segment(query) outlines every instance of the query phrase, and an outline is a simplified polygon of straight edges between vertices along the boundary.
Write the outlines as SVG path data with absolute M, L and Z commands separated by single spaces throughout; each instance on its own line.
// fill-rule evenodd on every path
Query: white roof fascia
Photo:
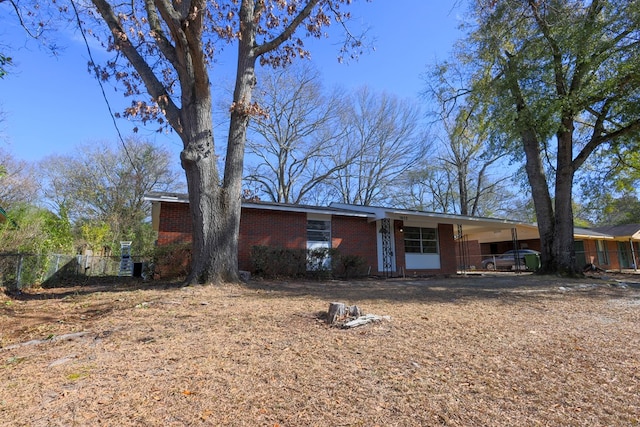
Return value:
M 372 215 L 365 212 L 353 212 L 344 210 L 325 208 L 317 207 L 319 208 L 300 206 L 278 205 L 265 204 L 249 202 L 242 202 L 242 208 L 248 208 L 290 212 L 307 213 L 330 215 L 333 215 L 368 218 Z
M 268 204 L 249 202 L 242 202 L 242 208 L 259 209 L 303 213 L 323 214 L 328 215 L 336 215 L 354 217 L 371 218 L 372 214 L 366 212 L 318 207 L 289 205 Z M 143 200 L 154 202 L 162 202 L 189 203 L 188 194 L 166 193 L 151 193 L 145 196 Z
M 615 240 L 615 237 L 610 235 L 605 234 L 596 232 L 590 232 L 587 230 L 581 229 L 583 230 L 574 231 L 574 238 L 578 238 L 598 240 L 598 239 L 607 240 Z
M 520 227 L 525 228 L 537 229 L 537 226 L 533 224 L 523 223 L 511 220 L 465 216 L 459 215 L 428 212 L 409 210 L 385 208 L 366 206 L 360 206 L 337 203 L 331 203 L 330 206 L 342 209 L 365 210 L 369 211 L 374 214 L 376 220 L 387 218 L 407 221 L 412 220 L 428 219 L 435 220 L 440 223 L 482 226 L 485 227 L 498 229 L 507 227 L 512 228 Z
M 168 202 L 185 203 L 189 203 L 188 197 L 186 194 L 168 193 L 151 193 L 143 197 L 144 201 L 158 202 Z

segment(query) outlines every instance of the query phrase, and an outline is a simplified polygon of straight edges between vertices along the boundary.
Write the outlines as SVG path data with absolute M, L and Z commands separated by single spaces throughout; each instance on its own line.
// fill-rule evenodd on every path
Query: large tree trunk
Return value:
M 191 273 L 187 279 L 187 283 L 232 282 L 238 281 L 237 242 L 240 206 L 229 202 L 228 193 L 220 184 L 217 165 L 217 158 L 215 154 L 211 115 L 211 97 L 208 89 L 199 92 L 183 93 L 184 108 L 182 114 L 184 149 L 181 154 L 181 160 L 187 179 L 192 225 L 192 258 Z
M 539 271 L 542 273 L 548 273 L 554 271 L 555 258 L 554 253 L 554 235 L 555 219 L 552 200 L 548 190 L 548 186 L 542 160 L 540 154 L 540 146 L 537 138 L 533 130 L 526 130 L 521 133 L 522 137 L 526 159 L 525 167 L 530 185 L 536 213 L 541 247 L 541 267 Z
M 217 159 L 213 156 L 198 159 L 190 157 L 191 153 L 186 148 L 182 154 L 182 163 L 186 173 L 189 195 L 190 209 L 193 227 L 192 232 L 192 249 L 193 253 L 191 269 L 191 273 L 187 279 L 186 283 L 206 283 L 235 282 L 239 280 L 237 254 L 237 226 L 239 215 L 229 205 L 227 201 L 226 192 L 220 187 L 218 182 L 212 183 L 212 179 L 208 177 L 217 173 L 211 165 Z
M 181 102 L 181 108 L 175 105 L 165 86 L 131 41 L 110 4 L 104 0 L 93 0 L 97 10 L 109 27 L 120 52 L 124 54 L 140 76 L 152 98 L 156 101 L 172 127 L 181 138 L 184 146 L 181 156 L 181 162 L 186 174 L 192 223 L 192 268 L 187 283 L 198 283 L 228 281 L 238 281 L 237 242 L 240 208 L 239 199 L 240 195 L 239 184 L 228 189 L 221 187 L 217 168 L 212 127 L 212 107 L 208 66 L 202 39 L 205 0 L 191 2 L 176 9 L 168 2 L 148 2 L 146 6 L 148 21 L 163 55 L 170 61 L 179 77 Z M 169 43 L 164 34 L 167 29 L 171 32 L 173 44 Z M 165 19 L 166 27 L 161 24 L 160 15 Z
M 530 124 L 535 122 L 531 120 L 532 113 L 528 108 L 516 77 L 518 75 L 516 66 L 511 56 L 507 55 L 505 74 L 511 82 L 510 91 L 514 99 L 518 115 L 515 121 L 515 126 L 519 129 L 525 153 L 525 168 L 531 188 L 534 205 L 536 213 L 541 246 L 540 250 L 541 264 L 540 273 L 555 273 L 555 255 L 554 251 L 555 221 L 554 211 L 541 155 L 541 145 L 535 130 Z
M 459 189 L 460 209 L 460 214 L 465 216 L 469 216 L 469 203 L 467 181 L 468 176 L 467 159 L 463 162 L 459 161 L 457 163 L 458 185 Z
M 238 242 L 241 207 L 241 191 L 246 134 L 250 116 L 259 112 L 256 106 L 251 103 L 252 91 L 255 84 L 255 64 L 258 57 L 275 50 L 289 39 L 305 19 L 309 17 L 320 0 L 307 0 L 279 34 L 261 45 L 256 43 L 256 34 L 264 30 L 263 35 L 270 32 L 260 27 L 262 13 L 270 13 L 263 1 L 245 0 L 240 1 L 238 37 L 238 69 L 231 113 L 224 176 L 221 184 L 217 166 L 212 128 L 212 107 L 207 52 L 210 47 L 203 44 L 205 21 L 210 18 L 206 0 L 195 0 L 187 2 L 160 0 L 144 2 L 146 21 L 159 52 L 174 68 L 180 85 L 180 106 L 176 105 L 172 96 L 175 88 L 166 86 L 165 77 L 159 78 L 145 56 L 149 51 L 134 44 L 122 22 L 129 15 L 117 14 L 107 0 L 91 0 L 113 35 L 113 43 L 135 69 L 150 95 L 171 126 L 181 138 L 184 146 L 181 157 L 187 180 L 192 221 L 192 270 L 187 283 L 239 281 L 238 260 Z M 132 14 L 136 4 L 131 2 Z
M 557 133 L 558 151 L 555 190 L 555 237 L 553 250 L 555 257 L 555 272 L 570 275 L 578 273 L 575 264 L 574 231 L 572 203 L 572 192 L 574 172 L 573 161 L 573 119 L 565 118 L 562 122 L 562 130 Z

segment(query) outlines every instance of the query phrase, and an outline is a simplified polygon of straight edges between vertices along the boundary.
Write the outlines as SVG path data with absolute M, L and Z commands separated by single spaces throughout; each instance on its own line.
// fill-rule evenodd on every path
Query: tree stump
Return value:
M 329 305 L 327 320 L 327 324 L 335 324 L 338 320 L 344 318 L 346 311 L 346 307 L 344 303 L 335 302 L 331 302 Z
M 331 302 L 329 306 L 327 319 L 327 323 L 333 325 L 337 323 L 345 320 L 348 318 L 359 318 L 362 314 L 360 308 L 356 305 L 351 306 L 347 306 L 343 303 L 335 302 Z

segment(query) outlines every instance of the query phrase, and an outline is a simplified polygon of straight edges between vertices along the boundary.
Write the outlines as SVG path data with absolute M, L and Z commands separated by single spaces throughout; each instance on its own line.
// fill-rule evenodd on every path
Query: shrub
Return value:
M 367 276 L 367 270 L 366 261 L 363 257 L 356 255 L 339 255 L 338 255 L 333 263 L 333 271 L 334 275 L 347 279 L 352 278 L 364 277 Z
M 251 261 L 253 268 L 252 273 L 259 276 L 267 278 L 282 277 L 300 277 L 305 275 L 306 271 L 306 250 L 302 249 L 293 249 L 277 247 L 261 246 L 253 246 L 251 253 Z
M 331 248 L 318 248 L 314 249 L 307 250 L 307 275 L 316 279 L 327 279 L 332 277 L 336 260 L 339 258 L 339 254 L 338 250 Z
M 191 250 L 191 244 L 174 244 L 172 245 L 160 246 L 155 248 L 152 259 L 152 265 L 149 266 L 150 273 L 165 278 L 186 277 L 190 272 L 192 255 Z
M 319 248 L 307 250 L 303 249 L 290 249 L 278 247 L 260 246 L 253 246 L 251 254 L 252 274 L 266 278 L 285 277 L 308 277 L 318 279 L 327 279 L 333 277 L 352 278 L 366 276 L 367 272 L 365 259 L 356 255 L 341 255 L 337 249 L 329 248 Z

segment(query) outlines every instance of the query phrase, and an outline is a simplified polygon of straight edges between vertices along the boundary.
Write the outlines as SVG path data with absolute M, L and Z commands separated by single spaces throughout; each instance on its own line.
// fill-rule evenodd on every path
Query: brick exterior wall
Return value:
M 254 245 L 305 249 L 307 242 L 307 213 L 248 208 L 243 208 L 240 222 L 238 264 L 241 270 L 251 271 L 251 250 Z M 332 247 L 338 249 L 342 255 L 358 255 L 365 259 L 367 267 L 371 266 L 371 271 L 377 271 L 376 232 L 375 223 L 369 221 L 365 218 L 338 216 L 334 215 L 331 220 L 332 234 Z M 160 246 L 191 242 L 192 228 L 188 203 L 169 203 L 161 203 L 157 244 Z
M 403 271 L 406 276 L 415 275 L 448 275 L 457 273 L 456 243 L 454 239 L 453 225 L 449 224 L 437 224 L 440 261 L 440 269 L 406 269 L 406 262 L 404 246 L 404 235 L 400 230 L 403 224 L 403 221 L 393 221 L 393 225 L 395 238 L 396 256 L 396 264 L 398 275 Z
M 621 268 L 618 251 L 618 241 L 603 240 L 604 245 L 604 249 L 607 253 L 608 261 L 607 263 L 600 263 L 599 260 L 596 244 L 596 240 L 585 239 L 581 239 L 584 246 L 584 258 L 585 264 L 594 264 L 599 267 L 605 269 L 611 269 L 616 270 Z M 584 267 L 583 265 L 577 265 L 578 269 Z
M 307 213 L 250 208 L 243 208 L 240 224 L 238 261 L 240 269 L 251 271 L 251 249 L 255 245 L 300 249 L 306 248 L 307 240 L 306 234 L 307 220 Z M 378 272 L 377 235 L 376 223 L 365 218 L 333 215 L 331 219 L 332 247 L 336 249 L 343 255 L 356 255 L 365 259 L 366 264 L 374 274 Z M 457 269 L 456 244 L 453 238 L 453 225 L 439 224 L 438 229 L 441 269 L 405 271 L 404 237 L 400 229 L 403 221 L 392 221 L 395 238 L 396 274 L 403 271 L 407 274 L 455 274 Z M 161 202 L 157 245 L 161 246 L 191 242 L 192 227 L 188 203 Z
M 455 247 L 456 247 L 456 243 L 454 239 L 454 234 L 453 225 L 449 224 L 438 224 L 438 236 L 440 248 L 440 264 L 441 262 L 440 274 L 457 274 L 457 261 Z
M 372 272 L 378 271 L 376 223 L 367 221 L 367 218 L 350 217 L 332 216 L 332 247 L 338 250 L 341 255 L 356 255 L 365 259 L 367 268 L 371 267 Z
M 456 241 L 455 248 L 456 253 L 457 265 L 461 268 L 464 266 L 466 270 L 471 270 L 480 269 L 482 260 L 483 259 L 481 245 L 478 240 L 470 240 L 465 242 L 466 248 L 466 254 L 460 254 L 461 249 L 458 241 Z M 468 258 L 465 260 L 463 256 L 464 255 Z M 466 260 L 466 265 L 462 265 L 465 263 Z
M 307 218 L 305 213 L 243 208 L 241 216 L 240 227 L 238 260 L 240 270 L 252 271 L 251 258 L 251 251 L 254 246 L 268 246 L 292 249 L 306 249 L 306 238 Z
M 157 245 L 162 246 L 174 244 L 190 243 L 192 239 L 192 225 L 188 203 L 161 203 L 159 222 L 159 228 Z

